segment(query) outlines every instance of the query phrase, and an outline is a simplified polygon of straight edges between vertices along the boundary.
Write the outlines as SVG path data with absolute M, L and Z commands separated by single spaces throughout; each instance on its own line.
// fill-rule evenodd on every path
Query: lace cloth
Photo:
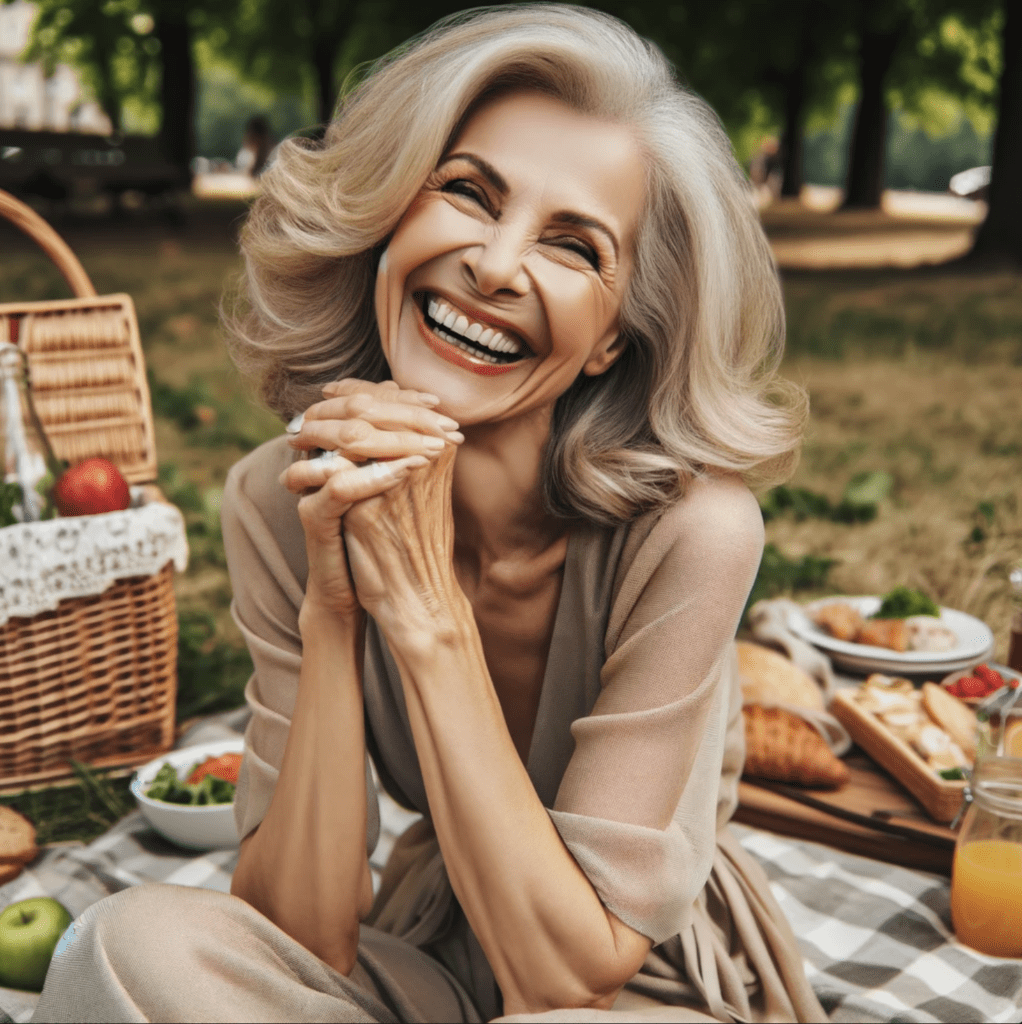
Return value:
M 61 601 L 100 594 L 121 578 L 155 575 L 171 560 L 179 573 L 187 567 L 188 551 L 184 520 L 179 510 L 166 502 L 152 501 L 123 511 L 76 517 L 63 517 L 45 521 L 17 524 L 0 529 L 0 626 L 12 617 L 29 617 L 55 609 Z M 132 489 L 134 500 L 141 500 L 141 489 Z

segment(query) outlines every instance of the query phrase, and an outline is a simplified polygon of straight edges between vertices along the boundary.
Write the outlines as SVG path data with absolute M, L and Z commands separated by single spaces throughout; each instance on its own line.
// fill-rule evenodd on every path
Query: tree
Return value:
M 101 4 L 93 0 L 37 0 L 38 15 L 34 25 L 28 56 L 52 65 L 63 60 L 77 67 L 117 131 L 123 130 L 126 103 L 151 104 L 159 113 L 159 137 L 165 158 L 180 169 L 183 180 L 189 177 L 194 148 L 195 65 L 193 51 L 196 32 L 212 24 L 229 21 L 238 0 L 108 0 Z
M 997 113 L 997 126 L 995 130 L 988 213 L 979 230 L 969 257 L 972 261 L 1022 263 L 1022 195 L 1018 186 L 1022 179 L 1022 133 L 1018 130 L 1022 122 L 1022 5 L 1016 0 L 1004 0 L 1002 19 L 1002 69 L 999 83 Z

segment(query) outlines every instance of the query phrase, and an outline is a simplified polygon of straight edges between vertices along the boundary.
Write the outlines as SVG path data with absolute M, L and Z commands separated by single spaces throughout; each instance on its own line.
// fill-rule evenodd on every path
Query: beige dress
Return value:
M 583 527 L 571 534 L 544 682 L 526 769 L 558 832 L 606 906 L 656 945 L 610 1011 L 569 1010 L 503 1017 L 499 988 L 450 885 L 432 826 L 398 673 L 379 631 L 369 623 L 364 682 L 367 743 L 385 789 L 402 805 L 426 815 L 397 841 L 362 933 L 358 964 L 350 977 L 339 975 L 235 896 L 151 884 L 108 898 L 82 916 L 80 937 L 51 969 L 35 1020 L 494 1020 L 818 1021 L 827 1019 L 806 980 L 794 936 L 769 891 L 766 877 L 729 831 L 744 751 L 733 637 L 762 550 L 762 521 L 754 498 L 736 481 L 699 481 L 675 508 L 614 530 Z M 225 492 L 223 526 L 235 595 L 234 611 L 256 666 L 245 694 L 253 712 L 235 805 L 242 836 L 260 824 L 271 801 L 294 707 L 301 655 L 297 620 L 308 572 L 294 499 L 276 480 L 293 455 L 281 439 L 266 444 L 234 466 Z M 187 987 L 131 982 L 124 964 L 141 959 L 140 941 L 149 957 L 161 953 L 192 979 Z M 92 1003 L 68 975 L 75 964 L 95 977 Z M 160 914 L 162 945 L 130 924 Z M 372 793 L 367 841 L 371 852 L 379 836 L 378 803 Z

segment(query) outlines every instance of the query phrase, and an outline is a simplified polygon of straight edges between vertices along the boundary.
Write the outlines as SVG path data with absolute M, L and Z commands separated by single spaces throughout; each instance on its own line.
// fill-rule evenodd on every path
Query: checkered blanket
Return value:
M 943 878 L 836 851 L 828 847 L 733 825 L 742 844 L 766 870 L 773 892 L 799 937 L 808 976 L 832 1022 L 1017 1022 L 1022 1020 L 1022 961 L 983 956 L 957 943 L 951 930 L 948 882 Z M 49 895 L 61 901 L 75 917 L 101 898 L 128 886 L 154 881 L 228 891 L 238 851 L 212 851 L 198 856 L 177 848 L 153 832 L 136 811 L 91 844 L 49 848 L 15 880 L 0 888 L 0 907 L 32 896 Z M 371 864 L 377 876 L 396 838 L 416 816 L 402 810 L 384 795 L 381 799 L 382 835 Z M 243 728 L 246 712 L 235 712 L 203 724 L 182 737 L 181 746 L 214 740 Z M 0 988 L 0 1010 L 16 1021 L 29 1021 L 38 996 Z

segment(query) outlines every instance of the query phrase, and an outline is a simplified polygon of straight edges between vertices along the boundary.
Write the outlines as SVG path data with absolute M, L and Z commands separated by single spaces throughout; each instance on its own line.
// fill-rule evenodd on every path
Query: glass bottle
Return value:
M 12 341 L 0 342 L 0 418 L 4 458 L 4 477 L 0 493 L 0 526 L 51 518 L 55 515 L 51 494 L 53 485 L 66 467 L 56 457 L 42 427 L 33 404 L 25 356 L 14 342 L 17 337 L 17 321 L 12 318 L 8 323 Z
M 980 952 L 995 956 L 1022 957 L 1022 835 L 1022 759 L 991 756 L 978 761 L 971 782 L 972 799 L 958 835 L 953 862 L 951 889 L 951 914 L 958 940 Z

